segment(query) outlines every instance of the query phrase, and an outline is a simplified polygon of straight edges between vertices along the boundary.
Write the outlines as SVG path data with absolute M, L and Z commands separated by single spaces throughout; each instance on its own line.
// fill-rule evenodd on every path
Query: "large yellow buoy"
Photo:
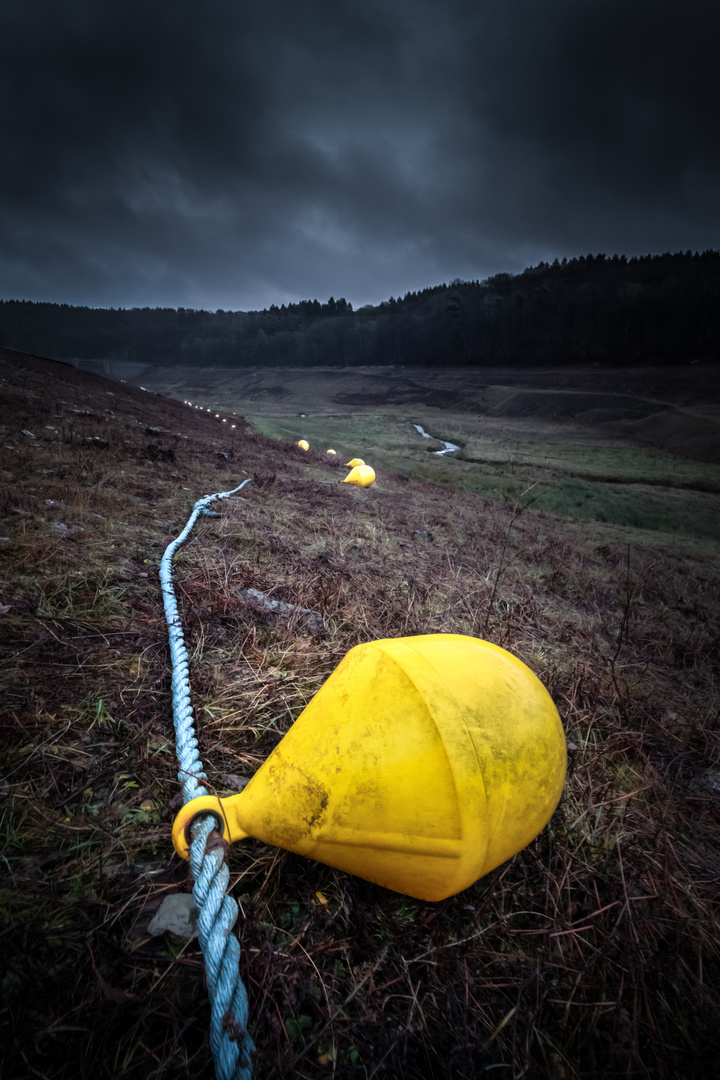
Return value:
M 357 466 L 361 466 L 365 465 L 364 460 L 359 458 L 353 458 L 346 463 L 346 467 L 353 468 Z
M 297 446 L 305 451 L 309 450 L 309 444 L 306 439 L 302 439 L 298 441 Z
M 362 465 L 353 467 L 348 475 L 342 482 L 367 487 L 374 483 L 376 478 L 374 470 L 369 465 Z
M 530 669 L 508 652 L 488 642 L 459 635 L 441 634 L 375 641 L 352 648 L 241 793 L 224 799 L 208 795 L 188 802 L 173 823 L 173 839 L 177 852 L 187 859 L 189 826 L 195 814 L 210 811 L 230 841 L 252 836 L 357 875 L 378 884 L 424 900 L 438 900 L 457 893 L 525 847 L 547 823 L 559 800 L 565 778 L 566 750 L 561 720 L 547 691 Z

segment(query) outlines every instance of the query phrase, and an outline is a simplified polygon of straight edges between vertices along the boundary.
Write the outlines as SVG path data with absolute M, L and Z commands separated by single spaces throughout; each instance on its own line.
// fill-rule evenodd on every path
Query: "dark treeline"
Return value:
M 516 275 L 501 273 L 481 281 L 460 281 L 431 287 L 354 311 L 346 299 L 309 300 L 253 312 L 205 311 L 179 308 L 102 309 L 23 301 L 0 301 L 0 344 L 60 359 L 111 359 L 161 364 L 271 366 L 404 364 L 409 365 L 525 365 L 593 362 L 610 364 L 679 363 L 720 358 L 720 250 L 634 257 L 593 255 L 540 264 Z

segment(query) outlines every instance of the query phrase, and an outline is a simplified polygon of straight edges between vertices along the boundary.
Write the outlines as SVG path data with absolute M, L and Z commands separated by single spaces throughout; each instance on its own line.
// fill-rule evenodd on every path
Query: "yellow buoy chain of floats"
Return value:
M 372 467 L 366 465 L 362 458 L 353 458 L 346 463 L 346 467 L 350 467 L 351 471 L 348 475 L 342 482 L 364 487 L 368 487 L 374 483 L 376 479 L 376 475 Z M 307 451 L 310 449 L 309 442 L 305 439 L 301 439 L 296 443 L 300 449 Z M 336 456 L 336 451 L 333 449 L 327 449 L 326 454 L 332 456 Z
M 185 803 L 173 823 L 173 843 L 179 855 L 188 859 L 190 827 L 199 814 L 212 814 L 227 842 L 238 841 L 251 836 L 421 900 L 438 901 L 459 892 L 527 846 L 548 822 L 562 794 L 566 768 L 566 743 L 560 718 L 550 695 L 535 674 L 514 655 L 487 641 L 453 633 L 371 641 L 351 649 L 240 794 L 224 797 L 204 794 Z M 346 482 L 367 486 L 376 478 L 373 469 L 353 457 Z M 310 449 L 306 439 L 297 446 Z
M 362 458 L 353 458 L 346 463 L 346 467 L 350 467 L 351 471 L 342 482 L 364 487 L 369 487 L 376 481 L 376 475 L 372 467 L 365 464 Z M 300 449 L 307 451 L 310 449 L 309 442 L 305 439 L 301 439 L 296 443 Z M 337 452 L 333 449 L 326 450 L 327 455 L 335 456 Z
M 550 695 L 534 673 L 515 656 L 490 642 L 451 633 L 369 641 L 350 650 L 240 794 L 222 798 L 207 794 L 192 723 L 185 647 L 171 579 L 172 556 L 212 501 L 233 496 L 238 488 L 199 500 L 184 530 L 165 550 L 160 573 L 173 662 L 173 707 L 184 797 L 188 800 L 173 822 L 172 837 L 177 854 L 191 861 L 211 1006 L 211 1042 L 218 1080 L 251 1080 L 254 1044 L 247 1030 L 248 998 L 239 973 L 239 942 L 231 930 L 237 914 L 237 903 L 227 894 L 229 875 L 224 852 L 205 846 L 214 825 L 228 843 L 254 837 L 423 901 L 438 901 L 458 893 L 526 847 L 548 822 L 562 794 L 566 769 L 566 743 L 560 718 Z M 367 487 L 375 481 L 375 471 L 360 458 L 351 458 L 345 482 Z M 228 1017 L 241 1035 L 239 1040 L 225 1028 Z M 309 451 L 304 438 L 296 445 Z
M 376 474 L 370 466 L 366 466 L 364 461 L 359 458 L 353 458 L 345 465 L 352 470 L 342 482 L 365 487 L 372 485 L 376 479 Z M 300 439 L 297 443 L 298 447 L 306 452 L 310 449 L 309 442 L 305 439 Z M 185 400 L 183 404 L 212 413 L 212 409 L 201 406 Z M 333 449 L 327 449 L 326 454 L 330 456 L 336 456 L 337 452 Z M 227 418 L 221 418 L 220 413 L 215 413 L 215 418 L 220 419 L 223 423 L 227 423 Z M 231 424 L 232 429 L 236 429 L 236 424 Z M 234 411 L 233 416 L 237 415 Z

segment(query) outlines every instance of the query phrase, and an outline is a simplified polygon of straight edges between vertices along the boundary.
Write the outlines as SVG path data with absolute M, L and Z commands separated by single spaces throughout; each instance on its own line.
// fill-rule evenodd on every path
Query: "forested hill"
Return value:
M 534 266 L 517 275 L 497 274 L 481 282 L 456 280 L 355 311 L 344 299 L 276 306 L 260 312 L 199 311 L 188 309 L 99 309 L 23 301 L 0 301 L 0 344 L 60 359 L 111 359 L 163 364 L 255 366 L 362 365 L 535 365 L 565 363 L 641 364 L 720 359 L 720 250 L 638 257 L 591 255 Z

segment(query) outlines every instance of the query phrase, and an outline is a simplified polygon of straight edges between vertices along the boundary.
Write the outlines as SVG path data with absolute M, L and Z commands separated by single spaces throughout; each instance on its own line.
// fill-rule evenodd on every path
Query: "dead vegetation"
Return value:
M 511 1078 L 707 1077 L 720 1063 L 718 889 L 720 804 L 717 544 L 569 520 L 385 475 L 368 491 L 325 482 L 345 475 L 318 453 L 303 455 L 165 399 L 49 362 L 16 359 L 2 365 L 0 596 L 3 686 L 2 839 L 3 1075 L 13 1079 L 208 1077 L 212 1074 L 202 964 L 197 944 L 150 937 L 146 929 L 164 894 L 186 889 L 186 866 L 173 854 L 168 830 L 179 800 L 172 737 L 167 644 L 157 577 L 160 556 L 199 496 L 255 478 L 215 519 L 204 521 L 175 563 L 202 755 L 214 788 L 229 793 L 260 764 L 350 646 L 370 638 L 445 631 L 482 635 L 519 655 L 547 685 L 564 720 L 570 759 L 565 795 L 550 824 L 526 850 L 458 896 L 434 905 L 409 899 L 251 840 L 233 849 L 231 863 L 259 1077 L 474 1078 L 495 1072 Z M 249 588 L 321 614 L 325 630 L 257 609 L 243 594 Z

